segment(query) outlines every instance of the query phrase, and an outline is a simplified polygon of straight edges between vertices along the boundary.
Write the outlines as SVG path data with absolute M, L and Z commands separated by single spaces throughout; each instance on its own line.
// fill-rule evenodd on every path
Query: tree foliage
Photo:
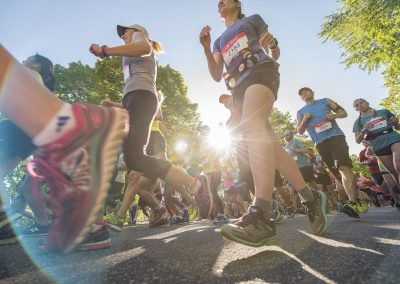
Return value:
M 66 101 L 71 102 L 82 101 L 97 104 L 106 99 L 116 102 L 120 102 L 124 84 L 120 57 L 112 57 L 97 61 L 94 67 L 82 64 L 80 61 L 69 63 L 67 68 L 56 64 L 55 69 L 56 78 L 57 82 L 56 87 L 56 95 Z M 158 69 L 157 88 L 163 92 L 165 98 L 162 108 L 164 116 L 163 122 L 166 126 L 165 134 L 168 142 L 173 144 L 175 136 L 190 137 L 193 133 L 199 123 L 199 115 L 197 112 L 198 106 L 190 101 L 187 95 L 187 87 L 184 83 L 183 76 L 177 71 L 173 69 L 168 65 L 165 67 L 158 65 Z
M 326 20 L 319 35 L 327 40 L 331 40 L 339 44 L 344 50 L 342 54 L 343 62 L 346 66 L 357 65 L 363 70 L 370 72 L 381 69 L 385 80 L 385 86 L 389 88 L 389 97 L 383 101 L 383 105 L 387 108 L 393 111 L 398 111 L 400 107 L 400 0 L 338 0 L 342 5 L 332 14 L 326 17 Z

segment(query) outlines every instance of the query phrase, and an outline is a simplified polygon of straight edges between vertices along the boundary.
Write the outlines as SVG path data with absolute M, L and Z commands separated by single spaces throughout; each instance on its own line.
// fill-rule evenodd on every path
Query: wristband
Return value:
M 107 45 L 102 45 L 101 48 L 103 58 L 106 57 L 108 57 L 107 52 L 106 54 L 105 48 L 107 48 Z

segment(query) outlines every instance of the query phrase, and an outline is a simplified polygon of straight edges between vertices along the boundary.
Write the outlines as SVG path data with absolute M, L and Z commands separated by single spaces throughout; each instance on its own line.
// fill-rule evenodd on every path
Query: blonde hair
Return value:
M 160 43 L 156 41 L 149 39 L 149 41 L 151 45 L 154 52 L 154 53 L 158 54 L 163 52 L 163 49 Z
M 233 0 L 236 2 L 234 3 L 239 3 L 240 5 L 238 9 L 238 18 L 240 19 L 246 16 L 245 15 L 245 14 L 242 13 L 242 8 L 240 0 Z

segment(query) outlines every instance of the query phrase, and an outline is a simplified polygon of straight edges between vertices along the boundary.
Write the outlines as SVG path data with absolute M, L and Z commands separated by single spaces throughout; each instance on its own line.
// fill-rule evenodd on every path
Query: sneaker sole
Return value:
M 355 210 L 350 207 L 345 205 L 344 207 L 343 205 L 343 213 L 344 213 L 350 217 L 355 218 L 360 218 L 358 214 Z
M 81 251 L 96 250 L 110 248 L 111 246 L 111 240 L 110 238 L 108 239 L 103 241 L 90 244 L 84 244 L 77 247 L 76 250 Z
M 223 227 L 220 228 L 216 230 L 216 231 L 226 238 L 232 241 L 238 242 L 238 243 L 249 246 L 254 247 L 269 246 L 278 245 L 278 240 L 276 235 L 272 237 L 264 239 L 258 242 L 250 242 L 239 238 L 233 235 Z
M 121 145 L 123 141 L 124 134 L 123 130 L 125 126 L 125 112 L 124 110 L 112 107 L 102 107 L 106 110 L 113 114 L 109 116 L 115 120 L 109 126 L 107 135 L 102 146 L 99 150 L 100 158 L 98 159 L 100 163 L 99 170 L 100 170 L 99 175 L 101 178 L 97 192 L 93 208 L 87 213 L 86 222 L 73 240 L 70 245 L 66 246 L 61 252 L 65 253 L 70 251 L 83 241 L 90 232 L 92 224 L 95 223 L 101 210 L 103 210 L 103 205 L 107 196 L 108 190 L 110 185 L 110 181 L 115 165 L 115 161 Z
M 322 210 L 321 209 L 324 221 L 324 225 L 323 228 L 320 229 L 319 232 L 314 233 L 317 235 L 320 235 L 324 233 L 327 228 L 327 213 L 326 209 L 327 203 L 327 197 L 325 193 L 323 192 L 319 192 L 321 199 L 320 205 Z

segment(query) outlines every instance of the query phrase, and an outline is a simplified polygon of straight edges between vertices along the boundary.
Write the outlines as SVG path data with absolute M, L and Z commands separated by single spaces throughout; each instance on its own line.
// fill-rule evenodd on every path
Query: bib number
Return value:
M 369 127 L 370 125 L 369 131 L 379 130 L 379 129 L 383 128 L 387 128 L 388 126 L 388 124 L 385 118 L 381 117 L 376 118 L 372 119 L 368 122 Z
M 316 133 L 320 133 L 328 130 L 332 128 L 332 122 L 328 120 L 326 120 L 321 122 L 317 124 L 316 124 L 313 126 L 315 130 Z
M 244 49 L 249 48 L 247 36 L 245 32 L 240 32 L 235 36 L 226 44 L 222 50 L 222 53 L 223 59 L 227 66 L 229 66 L 233 58 L 234 58 Z

